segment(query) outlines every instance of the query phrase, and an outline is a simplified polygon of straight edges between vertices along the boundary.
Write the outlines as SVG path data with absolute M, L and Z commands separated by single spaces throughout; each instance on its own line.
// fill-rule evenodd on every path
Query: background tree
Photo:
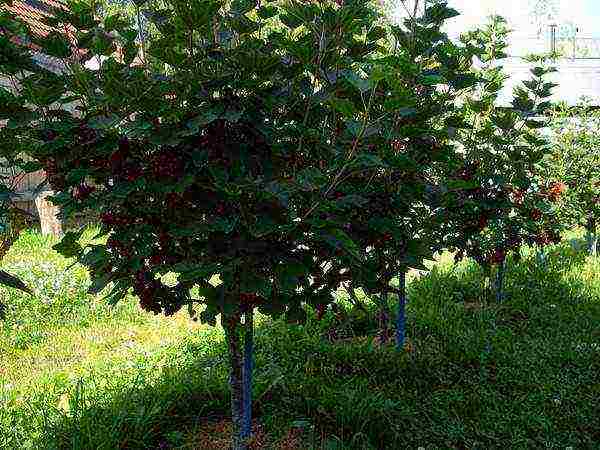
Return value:
M 600 139 L 597 133 L 600 123 L 600 115 L 591 108 L 589 104 L 584 101 L 575 107 L 570 107 L 565 104 L 558 105 L 554 111 L 551 122 L 552 153 L 546 157 L 544 167 L 549 183 L 548 196 L 555 197 L 562 195 L 561 208 L 562 219 L 569 227 L 583 226 L 587 233 L 588 249 L 591 255 L 595 255 L 597 251 L 597 228 L 600 215 L 600 180 L 597 169 L 600 165 Z
M 28 145 L 29 141 L 16 131 L 22 122 L 27 120 L 28 110 L 10 94 L 10 89 L 18 83 L 16 79 L 18 72 L 11 64 L 16 56 L 12 51 L 12 45 L 9 37 L 10 33 L 18 34 L 22 31 L 19 25 L 8 21 L 6 16 L 0 10 L 0 28 L 9 32 L 0 34 L 0 65 L 8 70 L 2 70 L 4 76 L 0 77 L 0 262 L 19 236 L 20 232 L 31 224 L 33 219 L 29 213 L 16 206 L 17 196 L 16 189 L 19 178 L 17 175 L 30 173 L 39 169 L 39 163 L 24 160 L 24 155 L 17 150 Z M 30 292 L 22 281 L 4 271 L 0 271 L 0 284 L 25 291 Z M 4 308 L 0 303 L 0 317 Z
M 548 25 L 556 22 L 559 12 L 559 4 L 558 0 L 529 0 L 529 17 L 532 24 L 535 28 L 536 35 L 540 37 L 544 36 L 548 30 Z
M 544 66 L 542 58 L 531 58 L 530 62 L 535 64 L 531 79 L 515 89 L 511 109 L 498 106 L 498 95 L 506 80 L 501 63 L 506 56 L 508 29 L 505 20 L 494 15 L 489 25 L 484 29 L 462 35 L 461 40 L 474 48 L 482 66 L 473 73 L 484 82 L 481 89 L 477 88 L 464 97 L 456 139 L 463 148 L 463 167 L 450 177 L 458 189 L 443 194 L 450 197 L 454 208 L 443 212 L 450 215 L 454 230 L 448 237 L 456 243 L 458 259 L 465 255 L 472 257 L 489 273 L 494 266 L 498 268 L 496 284 L 497 298 L 501 300 L 505 259 L 510 251 L 518 252 L 522 243 L 535 243 L 544 245 L 559 239 L 555 209 L 543 192 L 544 185 L 538 169 L 540 161 L 549 150 L 548 142 L 539 131 L 546 123 L 544 116 L 551 105 L 548 100 L 555 85 L 544 78 L 555 69 Z
M 439 166 L 457 166 L 460 160 L 444 122 L 452 113 L 456 99 L 479 80 L 469 74 L 473 54 L 467 49 L 451 42 L 441 29 L 445 21 L 459 15 L 456 11 L 440 3 L 429 7 L 424 15 L 411 15 L 400 24 L 390 26 L 394 38 L 386 54 L 381 55 L 378 65 L 385 61 L 388 69 L 383 65 L 375 69 L 383 74 L 375 92 L 369 101 L 373 115 L 372 144 L 378 151 L 377 157 L 385 163 L 386 171 L 350 177 L 341 185 L 337 195 L 345 195 L 363 182 L 364 176 L 370 177 L 367 197 L 363 199 L 361 206 L 345 212 L 348 222 L 348 233 L 364 254 L 364 264 L 354 267 L 335 267 L 334 273 L 344 274 L 343 278 L 351 282 L 350 295 L 354 296 L 353 290 L 359 288 L 377 303 L 380 327 L 379 338 L 385 343 L 391 336 L 391 320 L 390 294 L 397 298 L 396 341 L 398 349 L 403 348 L 405 334 L 406 272 L 411 268 L 426 269 L 422 260 L 432 259 L 435 252 L 440 249 L 436 232 L 441 223 L 432 221 L 434 209 L 440 205 L 432 201 L 431 191 L 442 190 Z M 412 102 L 406 102 L 409 93 L 414 96 Z M 398 279 L 398 287 L 391 285 L 394 279 Z M 368 91 L 368 84 L 363 90 Z

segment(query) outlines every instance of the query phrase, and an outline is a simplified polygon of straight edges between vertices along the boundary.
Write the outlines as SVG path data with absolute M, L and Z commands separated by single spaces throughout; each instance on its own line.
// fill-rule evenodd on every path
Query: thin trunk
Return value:
M 390 324 L 390 312 L 388 294 L 387 292 L 382 293 L 379 299 L 379 331 L 382 344 L 387 344 L 390 338 L 390 330 L 389 332 Z
M 496 279 L 495 287 L 496 293 L 496 302 L 501 303 L 504 297 L 504 292 L 503 292 L 506 267 L 505 261 L 503 261 L 497 266 Z
M 232 450 L 247 450 L 248 446 L 242 434 L 243 426 L 243 420 L 244 400 L 243 393 L 244 389 L 243 376 L 243 367 L 241 345 L 239 333 L 240 329 L 240 320 L 238 316 L 223 317 L 224 322 L 223 326 L 225 331 L 229 353 L 230 365 L 230 378 L 232 421 Z
M 254 348 L 254 335 L 253 310 L 252 308 L 244 314 L 244 327 L 245 331 L 244 342 L 244 354 L 243 377 L 243 401 L 244 405 L 242 431 L 242 439 L 247 443 L 252 436 L 252 375 L 254 364 L 253 356 Z
M 541 247 L 537 250 L 536 255 L 537 264 L 542 267 L 545 267 L 546 263 L 546 258 L 545 251 L 544 247 Z
M 403 350 L 405 341 L 406 327 L 406 314 L 405 310 L 406 304 L 406 274 L 404 271 L 399 274 L 399 285 L 398 306 L 398 310 L 396 320 L 396 348 L 399 352 Z

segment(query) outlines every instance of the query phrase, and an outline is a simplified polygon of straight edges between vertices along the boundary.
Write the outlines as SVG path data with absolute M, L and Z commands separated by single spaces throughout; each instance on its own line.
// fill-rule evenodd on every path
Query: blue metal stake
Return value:
M 252 375 L 254 363 L 253 358 L 254 345 L 253 332 L 253 310 L 251 309 L 244 314 L 244 353 L 243 376 L 243 407 L 242 430 L 242 438 L 247 442 L 252 433 Z

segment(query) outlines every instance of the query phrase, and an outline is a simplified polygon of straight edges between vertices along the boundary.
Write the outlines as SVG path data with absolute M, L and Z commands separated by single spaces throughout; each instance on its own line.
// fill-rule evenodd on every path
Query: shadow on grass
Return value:
M 573 343 L 590 341 L 600 317 L 600 283 L 576 276 L 592 263 L 567 245 L 550 249 L 545 264 L 536 264 L 535 254 L 528 254 L 520 263 L 511 262 L 508 267 L 505 301 L 500 305 L 482 303 L 483 287 L 481 272 L 473 264 L 463 263 L 453 269 L 441 267 L 410 283 L 409 318 L 410 351 L 399 354 L 388 348 L 376 348 L 361 334 L 372 327 L 363 322 L 355 328 L 355 337 L 334 343 L 324 337 L 336 322 L 330 315 L 322 322 L 311 321 L 304 327 L 287 325 L 279 321 L 264 321 L 257 329 L 256 381 L 254 390 L 255 408 L 259 422 L 277 439 L 294 427 L 305 429 L 304 448 L 394 449 L 413 448 L 530 448 L 557 447 L 592 448 L 600 439 L 600 388 L 596 379 L 600 366 L 600 352 L 576 350 Z M 155 382 L 143 377 L 122 388 L 90 393 L 85 386 L 71 401 L 71 411 L 47 429 L 40 448 L 79 449 L 123 449 L 194 448 L 188 435 L 229 414 L 226 348 L 219 342 L 208 357 L 202 348 L 189 344 Z

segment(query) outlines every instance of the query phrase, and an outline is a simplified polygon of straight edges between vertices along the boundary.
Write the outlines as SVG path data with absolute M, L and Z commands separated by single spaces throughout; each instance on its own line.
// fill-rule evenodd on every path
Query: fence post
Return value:
M 550 53 L 554 59 L 556 57 L 557 45 L 557 27 L 559 27 L 555 24 L 551 24 L 549 25 L 550 31 Z
M 62 237 L 63 233 L 63 228 L 59 208 L 47 199 L 55 193 L 52 191 L 43 191 L 38 194 L 35 199 L 35 203 L 37 208 L 40 220 L 42 235 L 52 235 L 58 237 Z

